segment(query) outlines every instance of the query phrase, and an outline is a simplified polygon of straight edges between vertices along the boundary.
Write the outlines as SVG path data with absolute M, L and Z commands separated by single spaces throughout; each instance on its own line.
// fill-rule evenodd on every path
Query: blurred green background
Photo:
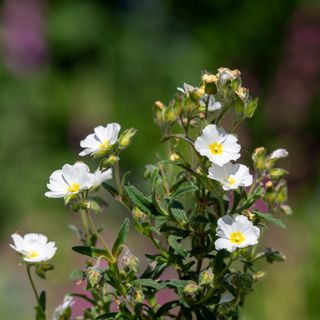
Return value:
M 33 297 L 22 266 L 17 266 L 17 257 L 8 245 L 12 233 L 42 232 L 57 243 L 59 250 L 54 260 L 56 270 L 48 274 L 48 281 L 37 281 L 39 287 L 48 289 L 50 313 L 62 299 L 64 293 L 75 287 L 66 281 L 71 270 L 81 265 L 81 260 L 69 250 L 76 237 L 66 225 L 77 222 L 77 217 L 65 210 L 62 201 L 45 199 L 46 183 L 51 172 L 66 163 L 78 161 L 79 141 L 92 131 L 93 126 L 118 121 L 123 128 L 134 127 L 139 130 L 130 148 L 122 154 L 121 169 L 133 171 L 130 180 L 142 185 L 143 166 L 153 161 L 161 148 L 158 129 L 152 121 L 152 105 L 155 100 L 167 101 L 184 81 L 193 84 L 199 83 L 201 69 L 214 71 L 221 66 L 241 69 L 245 86 L 261 99 L 255 117 L 241 126 L 240 142 L 248 152 L 261 145 L 271 148 L 286 147 L 291 156 L 282 163 L 290 172 L 290 203 L 294 209 L 294 216 L 286 219 L 289 228 L 285 231 L 272 228 L 264 241 L 287 254 L 287 263 L 266 266 L 267 276 L 248 299 L 244 312 L 246 319 L 253 320 L 320 319 L 320 211 L 319 141 L 320 137 L 320 2 L 316 0 L 260 0 L 200 0 L 196 1 L 168 0 L 3 0 L 1 4 L 0 125 L 1 228 L 0 299 L 1 319 L 33 320 Z M 99 218 L 107 230 L 106 237 L 111 239 L 115 228 L 126 215 L 118 206 L 111 205 Z M 141 257 L 147 248 L 141 246 L 141 238 L 132 230 L 130 241 L 132 251 Z

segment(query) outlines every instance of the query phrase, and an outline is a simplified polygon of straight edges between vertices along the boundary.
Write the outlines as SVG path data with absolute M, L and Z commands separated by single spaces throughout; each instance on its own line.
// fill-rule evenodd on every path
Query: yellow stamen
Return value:
M 104 142 L 99 145 L 99 149 L 105 149 L 109 147 L 109 142 L 110 141 L 106 140 Z
M 211 144 L 210 143 L 209 148 L 213 155 L 218 155 L 222 154 L 223 148 L 222 144 L 218 143 L 219 142 L 215 142 Z
M 72 183 L 68 188 L 67 190 L 72 193 L 74 193 L 78 191 L 80 187 L 80 184 L 76 183 Z
M 227 180 L 230 186 L 234 185 L 236 182 L 236 181 L 233 177 L 229 176 Z
M 35 251 L 30 251 L 32 252 L 27 252 L 29 253 L 25 256 L 30 259 L 30 258 L 34 258 L 40 255 L 39 254 L 39 253 Z
M 241 244 L 245 239 L 244 235 L 239 231 L 235 231 L 237 232 L 232 232 L 229 237 L 231 242 L 237 244 Z

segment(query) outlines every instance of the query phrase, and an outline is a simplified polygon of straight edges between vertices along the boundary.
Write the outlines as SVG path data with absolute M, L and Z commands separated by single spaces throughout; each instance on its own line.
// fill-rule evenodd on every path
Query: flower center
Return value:
M 219 142 L 215 142 L 211 144 L 210 143 L 209 148 L 213 155 L 218 155 L 222 154 L 223 148 L 222 144 L 218 143 Z
M 239 231 L 235 231 L 237 232 L 232 232 L 229 237 L 230 238 L 230 242 L 234 243 L 235 244 L 241 244 L 245 239 L 244 235 Z
M 33 250 L 29 252 L 26 254 L 26 257 L 30 259 L 30 258 L 34 258 L 39 256 L 39 253 Z
M 80 187 L 80 184 L 76 183 L 72 183 L 67 189 L 69 192 L 74 193 L 78 191 Z
M 105 149 L 109 147 L 109 141 L 106 139 L 104 142 L 99 145 L 99 149 Z
M 227 180 L 230 186 L 234 185 L 236 182 L 236 180 L 231 176 L 229 176 Z

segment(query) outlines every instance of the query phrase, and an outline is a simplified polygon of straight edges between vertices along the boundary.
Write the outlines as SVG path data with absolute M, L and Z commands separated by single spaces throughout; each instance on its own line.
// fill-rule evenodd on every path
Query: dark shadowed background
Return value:
M 79 141 L 92 131 L 93 127 L 110 122 L 119 122 L 123 128 L 134 127 L 139 131 L 129 149 L 122 154 L 121 165 L 123 171 L 133 171 L 130 180 L 142 185 L 143 167 L 156 159 L 155 152 L 161 152 L 160 134 L 152 119 L 152 105 L 155 100 L 168 101 L 183 82 L 194 84 L 199 82 L 201 69 L 215 71 L 219 66 L 241 69 L 245 86 L 260 98 L 256 116 L 241 126 L 240 141 L 248 155 L 256 147 L 263 145 L 271 150 L 280 147 L 287 148 L 291 156 L 282 162 L 290 172 L 290 203 L 294 210 L 294 216 L 285 219 L 289 229 L 283 230 L 272 227 L 263 245 L 272 245 L 287 255 L 287 263 L 266 266 L 267 276 L 257 287 L 255 293 L 248 298 L 244 311 L 245 319 L 254 320 L 320 319 L 320 231 L 320 147 L 320 2 L 316 0 L 270 0 L 266 1 L 226 0 L 171 1 L 167 0 L 121 0 L 117 1 L 97 0 L 2 0 L 1 5 L 0 127 L 1 225 L 0 301 L 1 319 L 33 320 L 33 297 L 22 266 L 17 265 L 17 257 L 8 245 L 11 233 L 42 232 L 57 243 L 59 249 L 53 261 L 56 267 L 45 282 L 39 279 L 38 286 L 48 290 L 50 314 L 56 304 L 60 303 L 64 293 L 76 287 L 67 280 L 73 267 L 80 267 L 82 262 L 70 249 L 77 239 L 67 225 L 79 222 L 76 216 L 64 209 L 62 200 L 51 200 L 44 197 L 48 178 L 52 171 L 79 159 Z M 128 213 L 111 203 L 109 208 L 97 218 L 105 227 L 105 237 L 111 240 L 116 228 Z M 143 262 L 143 254 L 149 249 L 133 229 L 129 243 L 132 250 Z

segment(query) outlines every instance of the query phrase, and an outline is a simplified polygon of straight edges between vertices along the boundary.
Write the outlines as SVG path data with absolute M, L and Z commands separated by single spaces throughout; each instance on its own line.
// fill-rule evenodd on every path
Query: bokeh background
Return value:
M 130 180 L 142 185 L 143 167 L 156 159 L 155 152 L 161 152 L 160 135 L 152 120 L 152 105 L 155 100 L 167 101 L 175 92 L 175 88 L 185 82 L 197 85 L 202 69 L 215 71 L 220 66 L 241 69 L 244 83 L 260 100 L 256 116 L 241 126 L 241 142 L 249 152 L 261 144 L 271 149 L 283 146 L 290 151 L 290 157 L 281 163 L 290 171 L 290 202 L 295 214 L 286 220 L 288 230 L 272 228 L 264 242 L 286 253 L 287 263 L 266 266 L 267 276 L 256 288 L 255 293 L 249 296 L 243 313 L 248 320 L 320 319 L 320 209 L 320 147 L 320 2 L 316 0 L 200 0 L 196 1 L 168 0 L 2 0 L 0 7 L 1 60 L 0 65 L 0 138 L 1 216 L 0 309 L 1 319 L 33 320 L 33 297 L 22 266 L 17 266 L 17 257 L 8 245 L 12 232 L 41 232 L 57 242 L 59 250 L 54 260 L 56 267 L 54 272 L 48 273 L 48 281 L 37 280 L 39 288 L 47 288 L 49 297 L 49 313 L 61 301 L 64 293 L 74 289 L 74 284 L 68 282 L 68 276 L 74 267 L 79 267 L 82 261 L 70 249 L 77 239 L 67 225 L 71 223 L 78 224 L 77 217 L 66 210 L 61 200 L 51 200 L 44 197 L 48 176 L 65 163 L 73 163 L 78 159 L 79 141 L 89 133 L 94 126 L 111 122 L 120 122 L 123 128 L 136 127 L 139 131 L 130 148 L 122 154 L 121 169 L 133 171 Z M 109 208 L 98 217 L 106 229 L 105 236 L 111 240 L 116 228 L 127 214 L 111 203 Z M 141 238 L 132 230 L 130 241 L 132 251 L 141 258 L 148 248 L 141 245 Z

